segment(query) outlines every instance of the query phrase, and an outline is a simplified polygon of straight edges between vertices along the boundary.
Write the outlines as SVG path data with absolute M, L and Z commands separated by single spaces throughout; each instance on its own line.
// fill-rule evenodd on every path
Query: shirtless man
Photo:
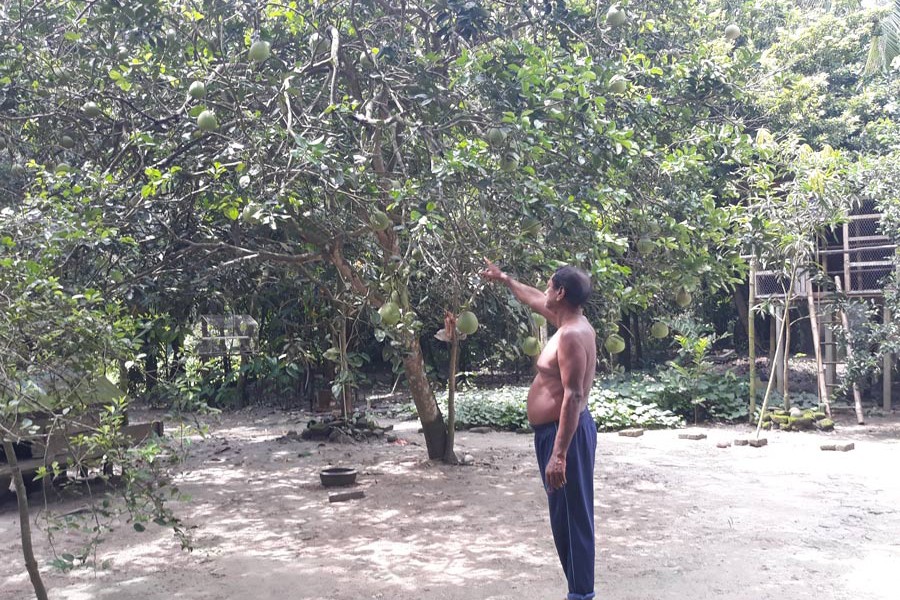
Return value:
M 481 275 L 486 279 L 506 284 L 516 298 L 544 317 L 557 328 L 538 358 L 536 375 L 531 385 L 527 400 L 527 416 L 535 432 L 535 449 L 543 483 L 548 495 L 551 528 L 559 557 L 568 582 L 568 600 L 588 600 L 594 598 L 594 573 L 595 547 L 593 513 L 593 474 L 597 435 L 596 425 L 587 408 L 587 401 L 594 377 L 596 364 L 596 337 L 594 329 L 581 311 L 591 292 L 590 278 L 583 272 L 571 266 L 560 267 L 550 279 L 544 292 L 517 281 L 488 260 L 487 265 Z

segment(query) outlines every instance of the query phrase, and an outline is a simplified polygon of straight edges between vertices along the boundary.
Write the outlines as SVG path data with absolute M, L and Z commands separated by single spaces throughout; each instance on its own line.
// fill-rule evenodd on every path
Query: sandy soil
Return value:
M 101 549 L 101 558 L 110 560 L 110 568 L 62 573 L 43 567 L 52 598 L 71 600 L 273 599 L 382 599 L 500 600 L 562 599 L 565 587 L 552 544 L 529 435 L 459 433 L 458 449 L 475 457 L 475 465 L 452 467 L 427 461 L 416 423 L 395 423 L 399 441 L 342 445 L 276 440 L 287 431 L 300 429 L 307 418 L 299 413 L 257 411 L 222 417 L 213 423 L 211 436 L 195 444 L 179 482 L 192 499 L 177 510 L 194 529 L 195 551 L 183 553 L 169 531 L 153 527 L 141 535 L 124 524 Z M 649 431 L 637 439 L 601 433 L 596 474 L 599 548 L 597 563 L 597 597 L 619 600 L 682 600 L 686 598 L 744 600 L 893 600 L 898 597 L 895 570 L 900 563 L 900 477 L 895 476 L 900 452 L 900 421 L 892 416 L 861 426 L 842 427 L 836 434 L 769 433 L 766 448 L 716 447 L 716 443 L 748 435 L 747 428 L 707 428 L 708 439 L 693 441 L 678 439 L 679 431 Z M 7 600 L 33 598 L 21 560 L 14 498 L 0 500 L 0 598 Z M 332 504 L 318 481 L 318 470 L 328 465 L 358 467 L 364 499 Z M 857 449 L 848 453 L 821 452 L 820 443 L 853 440 Z M 49 506 L 56 513 L 78 509 L 78 500 L 69 499 Z M 38 551 L 47 564 L 49 547 L 38 533 Z

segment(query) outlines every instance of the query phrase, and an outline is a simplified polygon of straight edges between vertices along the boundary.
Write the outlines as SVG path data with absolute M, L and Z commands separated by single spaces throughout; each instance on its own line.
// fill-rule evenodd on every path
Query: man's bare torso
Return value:
M 583 345 L 585 352 L 581 359 L 587 362 L 583 369 L 585 374 L 582 384 L 582 400 L 586 404 L 595 373 L 596 365 L 596 346 L 595 333 L 587 319 L 582 316 L 577 322 L 563 325 L 548 341 L 537 361 L 537 373 L 530 388 L 527 401 L 527 415 L 531 425 L 539 425 L 559 420 L 563 401 L 564 391 L 560 370 L 559 341 L 561 334 L 574 335 L 579 343 Z M 572 360 L 572 357 L 562 357 L 562 360 Z

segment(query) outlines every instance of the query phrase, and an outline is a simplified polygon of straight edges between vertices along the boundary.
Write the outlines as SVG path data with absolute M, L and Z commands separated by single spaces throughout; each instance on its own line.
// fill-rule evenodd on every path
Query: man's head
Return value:
M 568 304 L 572 308 L 582 307 L 587 301 L 591 293 L 591 281 L 589 276 L 583 271 L 575 267 L 567 265 L 559 268 L 550 279 L 547 293 L 549 302 L 558 301 Z

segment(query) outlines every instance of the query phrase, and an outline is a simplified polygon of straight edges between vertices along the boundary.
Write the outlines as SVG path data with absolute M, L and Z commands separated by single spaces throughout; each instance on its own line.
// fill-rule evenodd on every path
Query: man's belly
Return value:
M 532 382 L 527 399 L 527 416 L 529 421 L 533 426 L 553 422 L 559 420 L 563 397 L 562 383 L 539 373 Z

